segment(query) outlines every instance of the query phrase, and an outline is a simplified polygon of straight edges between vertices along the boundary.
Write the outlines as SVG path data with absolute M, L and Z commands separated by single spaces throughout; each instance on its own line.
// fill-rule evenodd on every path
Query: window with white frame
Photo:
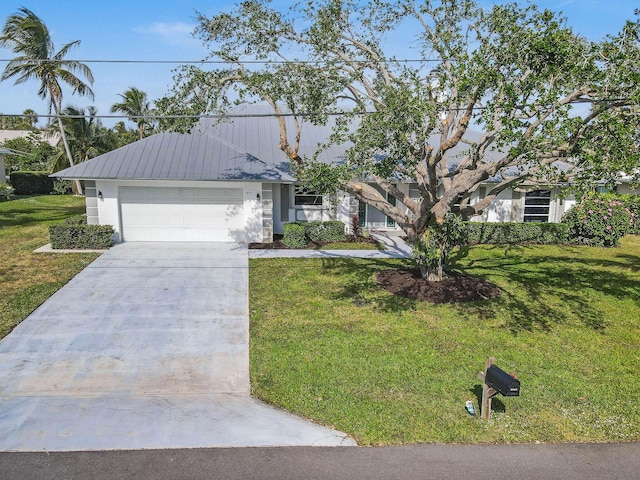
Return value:
M 296 185 L 294 188 L 294 205 L 299 206 L 322 206 L 323 202 L 323 196 L 320 194 L 310 189 L 303 185 Z
M 551 195 L 551 190 L 534 190 L 525 194 L 524 217 L 524 222 L 548 222 L 549 218 Z
M 387 216 L 386 217 L 386 227 L 393 228 L 391 227 L 396 227 L 396 222 L 391 217 Z M 397 202 L 395 197 L 387 192 L 387 200 L 391 205 L 395 206 Z

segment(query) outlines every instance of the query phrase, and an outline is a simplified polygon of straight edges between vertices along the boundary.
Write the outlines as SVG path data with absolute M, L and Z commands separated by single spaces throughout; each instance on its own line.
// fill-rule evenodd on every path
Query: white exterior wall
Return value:
M 100 225 L 112 225 L 119 239 L 121 238 L 122 226 L 120 212 L 120 204 L 118 194 L 119 186 L 163 187 L 208 188 L 241 188 L 243 192 L 243 215 L 245 235 L 245 243 L 262 242 L 262 206 L 256 195 L 262 194 L 262 184 L 253 182 L 217 182 L 195 181 L 174 181 L 152 180 L 143 181 L 135 180 L 96 180 L 96 189 L 98 193 L 98 216 Z
M 622 183 L 618 185 L 617 186 L 617 192 L 621 194 L 635 195 L 639 195 L 640 194 L 640 190 L 638 189 L 632 189 L 629 183 Z
M 513 205 L 512 190 L 507 190 L 500 193 L 494 200 L 485 210 L 482 216 L 482 221 L 489 222 L 510 222 L 512 221 L 517 222 L 522 221 L 522 218 L 516 219 L 512 219 L 512 207 Z
M 346 227 L 346 231 L 348 231 L 350 227 L 352 214 L 350 206 L 351 206 L 351 195 L 345 192 L 339 191 L 337 195 L 336 216 L 336 220 L 340 221 L 344 223 Z

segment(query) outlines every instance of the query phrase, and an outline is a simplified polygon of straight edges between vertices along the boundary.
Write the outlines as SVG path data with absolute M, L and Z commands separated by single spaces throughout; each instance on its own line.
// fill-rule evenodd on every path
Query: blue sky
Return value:
M 196 10 L 208 16 L 221 11 L 229 10 L 234 1 L 198 0 L 185 1 L 159 0 L 111 0 L 107 1 L 47 0 L 0 0 L 0 21 L 3 26 L 6 18 L 23 6 L 37 14 L 47 24 L 57 49 L 69 41 L 81 40 L 81 44 L 67 58 L 86 60 L 201 60 L 207 52 L 191 34 L 196 22 Z M 132 86 L 145 90 L 151 99 L 159 98 L 167 92 L 172 83 L 172 70 L 176 65 L 167 64 L 89 63 L 96 79 L 93 87 L 96 97 L 94 101 L 81 97 L 71 96 L 70 91 L 65 92 L 64 103 L 82 107 L 95 104 L 99 114 L 109 114 L 110 106 L 120 100 L 119 94 Z M 564 12 L 569 24 L 580 34 L 594 40 L 602 38 L 605 34 L 618 32 L 626 20 L 632 18 L 634 8 L 640 7 L 639 3 L 631 0 L 539 0 L 535 2 L 539 7 Z M 36 96 L 38 85 L 34 82 L 14 87 L 12 79 L 0 83 L 0 114 L 18 114 L 30 107 L 40 113 L 46 113 L 46 104 Z M 0 48 L 0 59 L 5 60 L 13 56 L 12 52 Z M 504 2 L 481 0 L 481 4 L 488 5 Z M 278 0 L 275 5 L 289 5 L 290 1 Z M 0 69 L 4 69 L 6 62 L 0 62 Z M 105 120 L 105 124 L 110 125 L 115 121 Z

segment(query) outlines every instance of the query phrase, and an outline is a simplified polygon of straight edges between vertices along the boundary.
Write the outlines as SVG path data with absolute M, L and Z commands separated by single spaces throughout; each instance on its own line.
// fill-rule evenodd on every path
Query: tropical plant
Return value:
M 233 10 L 206 17 L 201 14 L 195 34 L 211 48 L 209 58 L 221 59 L 224 66 L 211 71 L 192 64 L 177 70 L 173 93 L 155 103 L 163 112 L 177 118 L 174 128 L 191 128 L 186 117 L 225 112 L 232 103 L 262 101 L 270 105 L 280 129 L 274 141 L 291 162 L 299 177 L 321 193 L 340 188 L 392 219 L 414 243 L 431 227 L 438 228 L 456 204 L 463 219 L 481 214 L 501 192 L 526 184 L 592 180 L 591 172 L 612 184 L 619 171 L 631 172 L 640 159 L 637 138 L 640 115 L 634 114 L 640 99 L 637 65 L 640 61 L 639 22 L 628 22 L 621 32 L 594 43 L 574 33 L 564 18 L 530 4 L 523 6 L 515 2 L 483 9 L 472 0 L 393 1 L 323 0 L 296 3 L 289 11 L 279 10 L 266 0 L 239 1 Z M 351 145 L 343 162 L 331 166 L 299 153 L 304 122 L 327 124 L 331 121 L 336 125 L 329 143 Z M 399 59 L 394 55 L 389 35 L 416 32 Z M 471 201 L 482 182 L 495 181 L 481 200 Z M 418 198 L 397 187 L 399 182 L 413 182 Z
M 74 164 L 62 123 L 61 115 L 63 94 L 62 89 L 62 84 L 67 84 L 73 89 L 73 93 L 81 95 L 94 96 L 90 86 L 93 82 L 93 76 L 89 67 L 81 62 L 65 58 L 71 49 L 79 45 L 79 40 L 65 44 L 60 50 L 56 51 L 48 29 L 44 22 L 29 9 L 22 7 L 17 14 L 9 16 L 0 35 L 0 47 L 10 48 L 18 56 L 9 61 L 0 79 L 2 81 L 16 76 L 15 84 L 20 84 L 34 79 L 41 83 L 37 94 L 42 98 L 48 98 L 50 111 L 54 110 L 67 157 L 70 164 Z M 80 182 L 76 182 L 77 190 L 82 193 Z M 86 82 L 80 78 L 77 73 L 86 78 Z
M 68 106 L 63 111 L 63 126 L 74 161 L 71 165 L 82 162 L 113 149 L 117 147 L 117 139 L 114 132 L 104 127 L 97 116 L 97 109 L 91 105 L 86 111 L 82 108 Z M 55 172 L 68 167 L 67 158 L 61 153 L 52 159 L 51 171 Z
M 140 90 L 135 87 L 131 87 L 122 94 L 118 94 L 122 98 L 122 102 L 114 104 L 111 108 L 112 113 L 120 112 L 126 115 L 129 120 L 137 124 L 139 139 L 143 138 L 146 132 L 150 131 L 153 128 L 149 118 L 151 111 L 151 105 L 145 92 Z
M 35 125 L 38 119 L 37 114 L 32 109 L 26 109 L 22 115 L 6 115 L 0 114 L 0 128 L 4 130 L 36 130 Z
M 38 116 L 36 111 L 32 109 L 25 109 L 22 114 L 24 122 L 29 125 L 31 129 L 35 129 L 38 121 Z

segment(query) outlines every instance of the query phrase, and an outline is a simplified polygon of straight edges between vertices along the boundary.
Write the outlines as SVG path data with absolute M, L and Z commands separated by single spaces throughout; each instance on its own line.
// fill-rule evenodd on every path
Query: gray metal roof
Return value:
M 189 134 L 163 133 L 151 136 L 53 174 L 54 177 L 72 179 L 222 180 L 284 182 L 294 182 L 288 158 L 278 147 L 279 131 L 277 120 L 272 116 L 265 116 L 272 112 L 267 105 L 245 105 L 233 111 L 236 116 L 221 122 L 211 119 L 202 120 Z M 302 133 L 302 143 L 299 151 L 301 155 L 310 157 L 316 152 L 319 143 L 326 141 L 331 131 L 331 126 L 316 126 L 305 122 Z M 336 146 L 324 151 L 319 158 L 324 161 L 338 161 L 343 158 L 345 146 Z M 289 135 L 294 135 L 293 123 Z M 287 117 L 287 123 L 293 121 Z

